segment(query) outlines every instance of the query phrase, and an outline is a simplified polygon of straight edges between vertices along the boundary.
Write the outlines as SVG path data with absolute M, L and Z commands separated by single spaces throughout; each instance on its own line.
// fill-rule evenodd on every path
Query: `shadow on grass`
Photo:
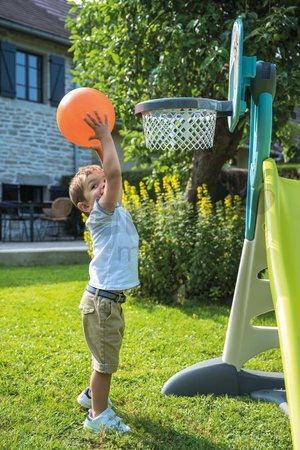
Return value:
M 88 264 L 81 265 L 66 265 L 44 266 L 16 267 L 0 267 L 0 288 L 6 288 L 23 287 L 35 285 L 47 285 L 71 282 L 88 282 Z M 135 307 L 143 309 L 149 313 L 156 312 L 158 308 L 170 307 L 178 310 L 188 316 L 194 316 L 195 312 L 199 318 L 206 319 L 213 319 L 217 320 L 222 317 L 228 317 L 229 307 L 222 304 L 212 303 L 197 299 L 192 299 L 186 300 L 184 304 L 174 303 L 163 304 L 153 299 L 146 299 L 136 295 L 135 289 L 130 292 L 130 302 L 134 303 Z
M 198 318 L 205 319 L 210 319 L 215 318 L 217 321 L 218 317 L 228 318 L 230 307 L 226 305 L 220 303 L 216 303 L 195 299 L 190 299 L 186 300 L 184 304 L 174 303 L 163 304 L 156 301 L 138 297 L 132 301 L 136 307 L 145 310 L 150 314 L 156 312 L 158 308 L 163 307 L 175 309 L 183 313 L 188 316 L 193 316 L 197 313 Z
M 53 284 L 77 281 L 88 281 L 88 264 L 82 265 L 67 265 L 45 266 L 15 267 L 14 268 L 8 267 L 0 267 L 0 288 L 19 287 L 33 285 Z
M 142 428 L 144 437 L 142 444 L 147 448 L 158 450 L 233 450 L 229 447 L 224 445 L 212 444 L 207 437 L 202 436 L 201 434 L 205 428 L 205 424 L 198 424 L 196 430 L 199 435 L 193 435 L 187 431 L 176 430 L 170 423 L 170 426 L 166 426 L 156 421 L 154 421 L 149 417 L 141 417 L 131 418 L 131 421 L 138 430 Z

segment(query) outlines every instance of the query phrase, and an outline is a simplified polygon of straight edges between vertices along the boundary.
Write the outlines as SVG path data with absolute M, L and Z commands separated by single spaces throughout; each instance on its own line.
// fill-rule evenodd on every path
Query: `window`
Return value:
M 34 102 L 42 102 L 42 57 L 37 55 L 32 54 L 17 50 L 16 55 L 16 97 L 20 99 L 28 100 Z
M 42 71 L 43 57 L 17 48 L 15 44 L 0 40 L 0 96 L 11 98 L 19 98 L 25 100 L 39 103 L 43 102 L 42 88 L 43 84 L 42 80 L 44 75 Z M 65 93 L 65 57 L 54 55 L 50 55 L 46 70 L 49 71 L 49 89 L 50 93 L 49 100 L 51 106 L 57 106 Z
M 20 188 L 20 198 L 22 202 L 42 202 L 43 200 L 43 188 L 44 187 L 40 186 L 21 185 Z
M 22 185 L 14 184 L 2 184 L 2 201 L 11 201 L 32 202 L 43 202 L 43 186 Z

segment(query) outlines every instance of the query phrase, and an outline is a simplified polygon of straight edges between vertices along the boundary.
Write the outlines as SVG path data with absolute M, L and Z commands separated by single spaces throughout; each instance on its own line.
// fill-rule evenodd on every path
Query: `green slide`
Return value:
M 295 449 L 300 450 L 300 181 L 283 178 L 278 175 L 275 162 L 268 158 L 263 164 L 266 236 L 266 244 L 268 267 L 272 295 L 278 327 L 289 410 L 292 436 Z

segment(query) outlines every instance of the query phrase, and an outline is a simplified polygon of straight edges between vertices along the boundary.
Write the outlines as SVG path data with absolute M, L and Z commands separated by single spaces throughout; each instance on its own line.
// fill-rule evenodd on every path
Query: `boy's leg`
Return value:
M 93 432 L 99 432 L 105 428 L 122 433 L 131 432 L 130 427 L 125 424 L 120 417 L 119 418 L 113 410 L 108 407 L 108 397 L 112 374 L 106 374 L 93 370 L 91 378 L 92 407 L 84 422 L 84 428 L 88 429 Z
M 108 408 L 108 400 L 112 375 L 113 374 L 106 374 L 98 372 L 95 370 L 93 370 L 91 375 L 90 386 L 92 397 L 92 407 L 93 417 L 96 417 Z

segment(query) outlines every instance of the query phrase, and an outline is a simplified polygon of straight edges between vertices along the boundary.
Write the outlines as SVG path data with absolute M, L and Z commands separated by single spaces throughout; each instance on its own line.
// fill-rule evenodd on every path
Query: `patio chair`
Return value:
M 43 211 L 44 214 L 40 216 L 40 220 L 47 222 L 46 226 L 41 234 L 41 238 L 43 239 L 48 236 L 54 239 L 60 237 L 64 235 L 65 227 L 67 220 L 71 213 L 72 209 L 72 203 L 69 198 L 65 197 L 60 197 L 53 201 L 51 208 L 44 208 Z

